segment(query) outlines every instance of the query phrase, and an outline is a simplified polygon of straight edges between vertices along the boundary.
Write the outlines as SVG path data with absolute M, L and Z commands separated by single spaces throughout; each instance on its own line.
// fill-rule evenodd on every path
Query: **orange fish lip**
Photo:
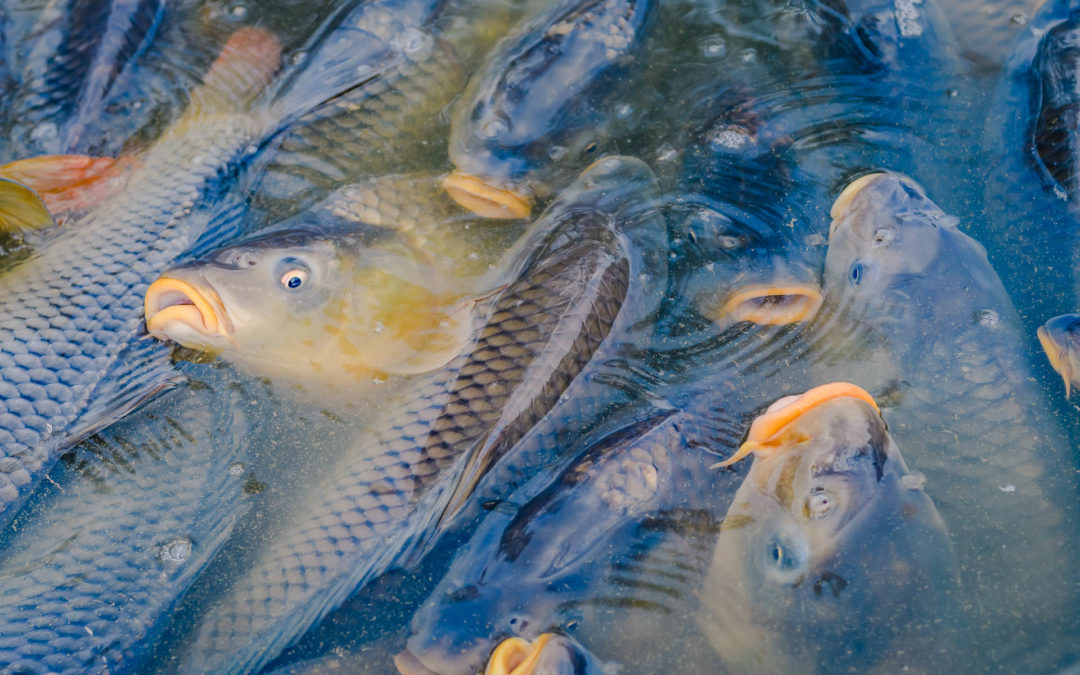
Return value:
M 881 177 L 887 175 L 885 172 L 876 172 L 864 175 L 850 182 L 841 192 L 834 201 L 830 209 L 830 217 L 832 221 L 830 224 L 830 236 L 834 233 L 839 224 L 839 220 L 843 217 L 858 193 Z
M 552 633 L 545 633 L 536 638 L 532 643 L 518 637 L 509 638 L 501 642 L 493 651 L 484 675 L 530 675 L 534 670 L 543 648 L 552 637 Z
M 881 411 L 871 395 L 862 388 L 848 382 L 835 382 L 816 387 L 799 396 L 787 397 L 776 402 L 764 413 L 756 418 L 752 423 L 746 440 L 732 457 L 713 466 L 722 467 L 731 465 L 752 453 L 766 453 L 773 452 L 785 442 L 787 428 L 810 411 L 830 402 L 842 398 L 853 398 L 869 404 L 877 412 Z
M 520 219 L 528 217 L 532 211 L 531 200 L 527 197 L 509 189 L 497 187 L 480 177 L 460 171 L 454 171 L 443 180 L 443 188 L 459 205 L 479 216 L 496 219 Z
M 1053 369 L 1063 377 L 1067 399 L 1071 393 L 1071 380 L 1073 376 L 1073 368 L 1066 355 L 1066 350 L 1056 343 L 1045 326 L 1040 326 L 1037 330 L 1037 337 Z
M 823 298 L 821 292 L 812 286 L 802 285 L 772 286 L 764 285 L 748 287 L 737 291 L 730 296 L 721 309 L 721 315 L 732 319 L 737 322 L 746 321 L 761 325 L 784 325 L 806 321 L 813 317 L 821 306 Z
M 165 326 L 172 322 L 181 322 L 203 335 L 211 336 L 215 335 L 228 338 L 233 330 L 224 311 L 222 302 L 216 291 L 210 288 L 200 289 L 190 283 L 174 277 L 163 276 L 153 282 L 147 290 L 144 300 L 144 307 L 147 329 L 150 334 L 162 340 L 169 339 L 164 331 Z

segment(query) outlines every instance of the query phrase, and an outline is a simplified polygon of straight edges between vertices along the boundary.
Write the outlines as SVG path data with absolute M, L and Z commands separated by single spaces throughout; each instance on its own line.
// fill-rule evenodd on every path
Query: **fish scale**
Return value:
M 155 146 L 144 158 L 144 167 L 123 193 L 84 218 L 64 226 L 39 247 L 32 257 L 6 272 L 0 285 L 5 292 L 0 304 L 0 456 L 0 469 L 0 521 L 7 521 L 31 487 L 64 447 L 165 385 L 161 368 L 167 365 L 167 351 L 161 348 L 150 353 L 158 368 L 150 367 L 134 383 L 109 381 L 108 375 L 121 351 L 139 337 L 142 327 L 142 296 L 155 275 L 192 244 L 204 225 L 191 215 L 195 205 L 218 183 L 221 167 L 231 166 L 249 143 L 259 138 L 259 125 L 251 117 L 227 116 L 203 119 L 197 133 L 182 133 Z M 114 396 L 141 384 L 147 388 L 129 400 L 114 400 Z M 100 409 L 103 416 L 89 414 Z
M 247 448 L 241 438 L 248 425 L 243 406 L 251 394 L 223 387 L 218 391 L 208 388 L 163 399 L 146 413 L 87 441 L 73 456 L 71 466 L 53 474 L 61 488 L 51 490 L 33 506 L 35 517 L 9 537 L 0 560 L 0 672 L 107 672 L 120 666 L 127 667 L 148 651 L 148 638 L 162 625 L 159 620 L 216 551 L 243 510 L 242 474 L 228 470 Z
M 384 426 L 377 429 L 330 475 L 340 476 L 300 512 L 305 516 L 277 538 L 254 566 L 208 614 L 187 654 L 186 668 L 193 672 L 246 672 L 257 669 L 366 580 L 382 571 L 452 505 L 450 493 L 458 486 L 471 489 L 461 476 L 472 470 L 481 472 L 545 414 L 586 364 L 614 321 L 628 288 L 629 266 L 605 220 L 588 211 L 569 215 L 557 235 L 536 252 L 532 268 L 497 299 L 472 349 L 421 385 L 415 397 Z

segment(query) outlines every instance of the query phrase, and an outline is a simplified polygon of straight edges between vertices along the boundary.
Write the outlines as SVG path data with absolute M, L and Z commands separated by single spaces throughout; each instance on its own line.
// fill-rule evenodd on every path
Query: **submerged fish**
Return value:
M 702 497 L 711 489 L 734 489 L 737 478 L 728 471 L 712 484 L 707 468 L 713 456 L 689 445 L 681 432 L 688 419 L 683 414 L 660 413 L 632 423 L 595 443 L 575 462 L 515 512 L 491 511 L 467 545 L 461 549 L 443 580 L 414 617 L 406 650 L 394 658 L 398 669 L 407 675 L 463 675 L 477 672 L 502 639 L 532 640 L 551 630 L 598 637 L 612 650 L 604 657 L 635 668 L 635 672 L 651 672 L 633 644 L 620 644 L 622 615 L 638 610 L 654 621 L 653 634 L 667 630 L 683 616 L 688 627 L 694 604 L 693 599 L 707 560 L 708 542 L 701 548 L 696 566 L 692 544 L 680 549 L 667 539 L 679 540 L 678 529 L 685 528 L 691 541 L 716 535 Z M 656 554 L 667 544 L 671 559 Z M 650 649 L 665 652 L 651 639 Z M 597 645 L 587 643 L 595 655 Z
M 893 402 L 884 412 L 891 431 L 932 485 L 951 486 L 935 494 L 937 503 L 950 530 L 958 556 L 968 614 L 978 627 L 970 648 L 995 661 L 1012 651 L 1030 648 L 1032 636 L 1059 629 L 1075 615 L 1075 595 L 1065 582 L 1069 561 L 1075 558 L 1065 524 L 1075 487 L 1067 467 L 1070 447 L 1029 370 L 1016 313 L 981 245 L 958 229 L 958 218 L 947 215 L 913 182 L 894 173 L 864 175 L 845 189 L 835 201 L 825 273 L 826 302 L 818 316 L 812 347 L 813 369 L 819 376 L 852 381 L 888 397 Z
M 26 673 L 131 671 L 153 652 L 154 641 L 179 598 L 219 550 L 250 503 L 244 489 L 248 426 L 247 411 L 255 412 L 251 394 L 219 377 L 197 388 L 176 390 L 135 415 L 86 441 L 51 476 L 54 485 L 28 503 L 27 516 L 16 521 L 14 533 L 5 536 L 0 571 L 0 671 Z
M 611 94 L 620 90 L 628 66 L 638 60 L 655 3 L 650 0 L 561 0 L 549 9 L 525 21 L 490 52 L 484 65 L 470 78 L 469 85 L 453 108 L 449 152 L 456 169 L 443 184 L 456 201 L 479 214 L 494 218 L 522 218 L 531 214 L 533 201 L 562 187 L 579 169 L 592 161 L 613 117 Z
M 536 223 L 536 232 L 544 233 L 519 278 L 492 300 L 474 344 L 440 370 L 417 381 L 412 399 L 389 419 L 378 423 L 331 472 L 331 484 L 315 486 L 302 506 L 219 601 L 210 606 L 184 656 L 184 669 L 191 672 L 248 672 L 260 668 L 350 594 L 392 565 L 422 554 L 440 527 L 456 512 L 484 472 L 554 405 L 609 331 L 627 291 L 629 272 L 611 205 L 647 186 L 652 174 L 638 162 L 613 158 L 601 161 Z
M 779 400 L 753 422 L 745 443 L 727 465 L 752 452 L 755 458 L 725 515 L 702 593 L 700 625 L 721 658 L 726 672 L 806 673 L 869 668 L 942 670 L 942 654 L 955 640 L 956 563 L 947 531 L 930 497 L 922 489 L 924 477 L 909 470 L 870 395 L 852 384 L 834 383 Z
M 462 351 L 474 332 L 474 310 L 479 301 L 429 265 L 426 255 L 389 230 L 358 225 L 337 233 L 321 228 L 276 231 L 221 250 L 204 259 L 168 270 L 146 290 L 145 309 L 148 332 L 161 339 L 170 339 L 187 347 L 214 352 L 256 375 L 281 376 L 292 381 L 349 388 L 362 387 L 389 376 L 418 374 L 441 368 Z

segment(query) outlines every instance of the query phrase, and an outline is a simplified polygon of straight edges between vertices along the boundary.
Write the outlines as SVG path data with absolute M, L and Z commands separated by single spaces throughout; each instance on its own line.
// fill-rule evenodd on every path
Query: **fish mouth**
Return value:
M 1052 319 L 1037 329 L 1037 337 L 1053 369 L 1061 375 L 1064 382 L 1067 399 L 1070 394 L 1074 373 L 1068 347 L 1063 345 L 1063 341 L 1056 339 L 1055 335 L 1060 334 L 1065 327 L 1061 325 L 1063 319 L 1071 323 L 1075 322 L 1078 317 L 1074 315 L 1065 315 Z
M 737 291 L 731 295 L 721 308 L 721 316 L 729 318 L 737 322 L 746 321 L 761 325 L 784 325 L 806 321 L 814 316 L 822 304 L 822 294 L 814 287 L 801 285 L 789 286 L 755 286 Z
M 497 219 L 520 219 L 528 217 L 532 209 L 529 197 L 508 189 L 497 187 L 477 176 L 459 171 L 454 171 L 443 180 L 443 186 L 447 193 L 462 207 L 482 217 Z
M 554 634 L 544 633 L 531 643 L 519 637 L 508 638 L 499 644 L 493 652 L 486 669 L 484 675 L 531 675 L 536 672 L 537 663 L 544 648 Z
M 842 398 L 853 398 L 869 404 L 875 412 L 881 412 L 872 396 L 862 388 L 850 383 L 842 382 L 835 382 L 816 387 L 800 395 L 784 397 L 770 405 L 766 412 L 755 419 L 751 425 L 747 438 L 732 457 L 713 466 L 725 467 L 735 463 L 752 453 L 773 453 L 780 447 L 792 441 L 788 433 L 790 426 L 809 412 L 835 400 Z
M 221 299 L 213 289 L 207 288 L 200 289 L 188 282 L 174 277 L 161 277 L 152 283 L 147 290 L 144 301 L 144 307 L 147 329 L 150 334 L 162 340 L 172 340 L 193 348 L 204 348 L 230 338 L 231 326 L 224 311 Z
M 845 215 L 857 195 L 865 188 L 887 174 L 883 172 L 875 172 L 859 177 L 847 185 L 836 198 L 830 209 L 830 217 L 832 221 L 830 225 L 830 236 L 834 233 L 839 224 L 839 220 Z

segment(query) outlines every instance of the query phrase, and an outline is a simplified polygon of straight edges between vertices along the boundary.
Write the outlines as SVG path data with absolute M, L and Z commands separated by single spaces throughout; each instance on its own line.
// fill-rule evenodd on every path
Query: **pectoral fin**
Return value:
M 124 188 L 128 171 L 138 163 L 134 157 L 93 157 L 82 155 L 45 155 L 16 161 L 0 166 L 0 177 L 16 182 L 35 192 L 47 211 L 61 219 L 66 214 L 91 208 L 112 197 Z M 53 224 L 51 217 L 47 224 Z
M 9 232 L 21 232 L 40 229 L 56 223 L 39 195 L 32 189 L 16 181 L 0 177 L 0 228 Z

